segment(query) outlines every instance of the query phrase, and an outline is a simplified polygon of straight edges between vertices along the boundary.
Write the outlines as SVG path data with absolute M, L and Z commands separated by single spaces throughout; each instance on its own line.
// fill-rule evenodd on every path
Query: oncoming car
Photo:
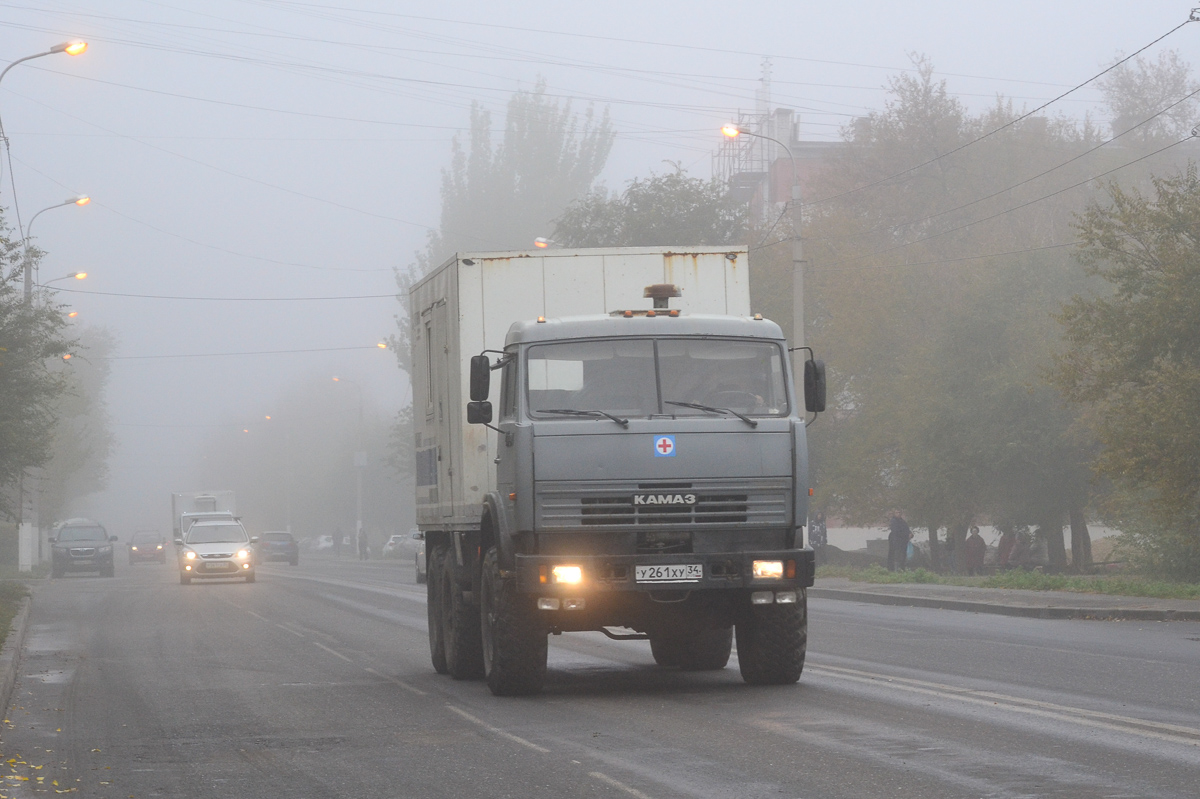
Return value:
M 114 577 L 113 542 L 118 541 L 115 536 L 109 536 L 103 526 L 91 520 L 79 518 L 69 520 L 61 525 L 50 540 L 52 547 L 51 577 L 60 578 L 68 571 L 97 571 L 104 577 Z
M 167 556 L 166 542 L 161 534 L 151 531 L 141 531 L 134 533 L 130 540 L 128 560 L 131 566 L 138 562 L 147 560 L 165 564 Z
M 175 540 L 179 551 L 180 583 L 186 585 L 193 579 L 244 577 L 246 582 L 255 582 L 255 571 L 252 545 L 258 541 L 257 537 L 251 538 L 239 521 L 205 521 L 192 524 L 184 538 Z

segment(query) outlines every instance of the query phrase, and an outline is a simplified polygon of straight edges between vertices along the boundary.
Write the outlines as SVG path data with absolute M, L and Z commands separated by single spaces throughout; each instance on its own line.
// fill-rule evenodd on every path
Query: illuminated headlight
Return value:
M 184 557 L 189 560 L 193 560 L 197 557 L 195 552 L 190 550 L 185 553 Z
M 242 568 L 246 570 L 250 569 L 251 565 L 252 564 L 246 563 L 242 563 Z
M 131 550 L 136 552 L 137 550 L 138 552 L 138 547 L 136 546 L 131 546 Z
M 782 561 L 765 561 L 755 560 L 752 564 L 752 576 L 756 579 L 782 579 L 784 568 Z
M 249 557 L 249 552 L 244 549 L 243 550 L 239 550 L 236 556 L 239 559 L 244 560 Z
M 552 574 L 556 583 L 571 584 L 577 584 L 582 582 L 582 570 L 580 566 L 566 565 L 557 565 L 552 567 Z
M 185 565 L 184 570 L 186 571 L 190 571 L 192 570 L 192 566 L 190 565 Z
M 156 549 L 160 550 L 163 548 L 161 544 L 156 546 Z
M 99 554 L 107 554 L 112 552 L 112 546 L 103 546 L 98 549 Z

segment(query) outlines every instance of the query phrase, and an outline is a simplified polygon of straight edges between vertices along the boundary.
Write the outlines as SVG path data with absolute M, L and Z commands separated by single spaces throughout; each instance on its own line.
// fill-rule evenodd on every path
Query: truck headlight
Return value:
M 756 579 L 782 579 L 784 570 L 783 561 L 764 561 L 756 560 L 752 562 L 752 576 Z
M 551 570 L 555 583 L 570 584 L 577 584 L 582 582 L 582 571 L 581 567 L 573 565 L 554 565 Z

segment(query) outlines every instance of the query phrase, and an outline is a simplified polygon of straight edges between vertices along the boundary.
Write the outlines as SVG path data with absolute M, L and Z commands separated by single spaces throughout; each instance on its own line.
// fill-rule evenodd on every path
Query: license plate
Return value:
M 207 570 L 224 570 L 228 568 L 228 564 L 221 562 L 209 562 L 204 564 Z
M 647 582 L 654 583 L 691 582 L 701 581 L 703 575 L 703 564 L 685 564 L 683 565 L 661 565 L 635 566 L 635 581 L 641 583 Z

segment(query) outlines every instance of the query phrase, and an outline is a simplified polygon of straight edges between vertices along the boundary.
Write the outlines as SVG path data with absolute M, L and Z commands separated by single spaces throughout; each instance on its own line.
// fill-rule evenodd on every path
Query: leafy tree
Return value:
M 1166 139 L 1178 139 L 1187 135 L 1195 124 L 1200 101 L 1195 95 L 1200 89 L 1200 84 L 1192 76 L 1190 67 L 1175 50 L 1162 51 L 1154 61 L 1140 56 L 1119 66 L 1098 82 L 1112 119 L 1111 126 L 1114 135 L 1130 132 L 1127 140 L 1149 143 Z M 1161 110 L 1174 103 L 1172 108 L 1160 114 Z M 1153 116 L 1149 123 L 1138 124 Z M 1188 98 L 1183 102 L 1175 104 L 1180 98 Z
M 879 523 L 888 507 L 904 507 L 913 525 L 928 528 L 936 564 L 938 529 L 960 543 L 971 520 L 1034 525 L 1044 530 L 1054 564 L 1065 567 L 1062 525 L 1069 515 L 1080 521 L 1088 496 L 1087 443 L 1072 437 L 1073 413 L 1041 378 L 1057 330 L 1050 313 L 1084 282 L 1058 244 L 1071 239 L 1071 213 L 1083 203 L 1083 189 L 1068 189 L 1097 167 L 1094 160 L 1047 171 L 1099 143 L 1094 129 L 1059 119 L 1030 118 L 973 144 L 976 139 L 1017 116 L 1005 101 L 974 117 L 932 77 L 932 67 L 918 60 L 916 73 L 895 78 L 886 108 L 855 121 L 846 131 L 847 144 L 816 179 L 806 230 L 809 257 L 807 337 L 831 366 L 831 396 L 836 407 L 812 428 L 820 504 L 859 523 Z M 1082 569 L 1088 548 L 1082 540 L 1073 550 Z M 1063 188 L 1055 201 L 1021 205 Z
M 741 242 L 745 238 L 747 210 L 745 205 L 732 200 L 725 185 L 717 179 L 708 181 L 690 177 L 678 167 L 675 172 L 631 181 L 624 192 L 610 195 L 602 188 L 575 202 L 558 218 L 553 237 L 560 245 L 573 247 L 727 245 Z
M 27 469 L 44 465 L 51 456 L 56 423 L 55 402 L 67 384 L 65 373 L 56 367 L 62 355 L 69 351 L 74 343 L 64 335 L 65 319 L 60 308 L 43 302 L 25 303 L 22 276 L 23 252 L 19 242 L 12 240 L 0 216 L 0 490 L 0 509 L 0 513 L 12 519 L 16 514 L 15 493 L 11 489 L 21 481 Z
M 1087 405 L 1090 424 L 1103 448 L 1095 463 L 1097 471 L 1123 489 L 1118 506 L 1143 542 L 1156 550 L 1160 568 L 1174 562 L 1174 572 L 1200 579 L 1200 400 L 1200 179 L 1193 164 L 1171 177 L 1153 179 L 1149 193 L 1109 183 L 1106 203 L 1091 203 L 1077 223 L 1081 241 L 1079 258 L 1086 270 L 1106 282 L 1111 290 L 1095 296 L 1079 295 L 1066 304 L 1060 317 L 1065 331 L 1065 348 L 1056 361 L 1055 380 L 1071 400 Z
M 39 518 L 45 524 L 67 517 L 71 501 L 102 489 L 107 485 L 108 458 L 113 448 L 113 437 L 104 394 L 110 370 L 108 358 L 114 347 L 113 335 L 103 328 L 87 328 L 80 333 L 78 351 L 71 360 L 60 362 L 58 368 L 64 379 L 64 388 L 54 401 L 55 426 L 51 457 L 38 476 L 39 492 Z
M 423 272 L 456 250 L 530 249 L 535 238 L 549 235 L 553 221 L 572 202 L 587 193 L 606 163 L 615 136 L 606 111 L 598 118 L 589 107 L 581 126 L 569 103 L 560 104 L 546 94 L 545 81 L 539 81 L 532 91 L 515 92 L 508 104 L 502 141 L 493 150 L 490 113 L 473 104 L 468 148 L 464 150 L 457 137 L 453 140 L 451 167 L 443 173 L 440 230 L 431 234 L 420 264 Z

